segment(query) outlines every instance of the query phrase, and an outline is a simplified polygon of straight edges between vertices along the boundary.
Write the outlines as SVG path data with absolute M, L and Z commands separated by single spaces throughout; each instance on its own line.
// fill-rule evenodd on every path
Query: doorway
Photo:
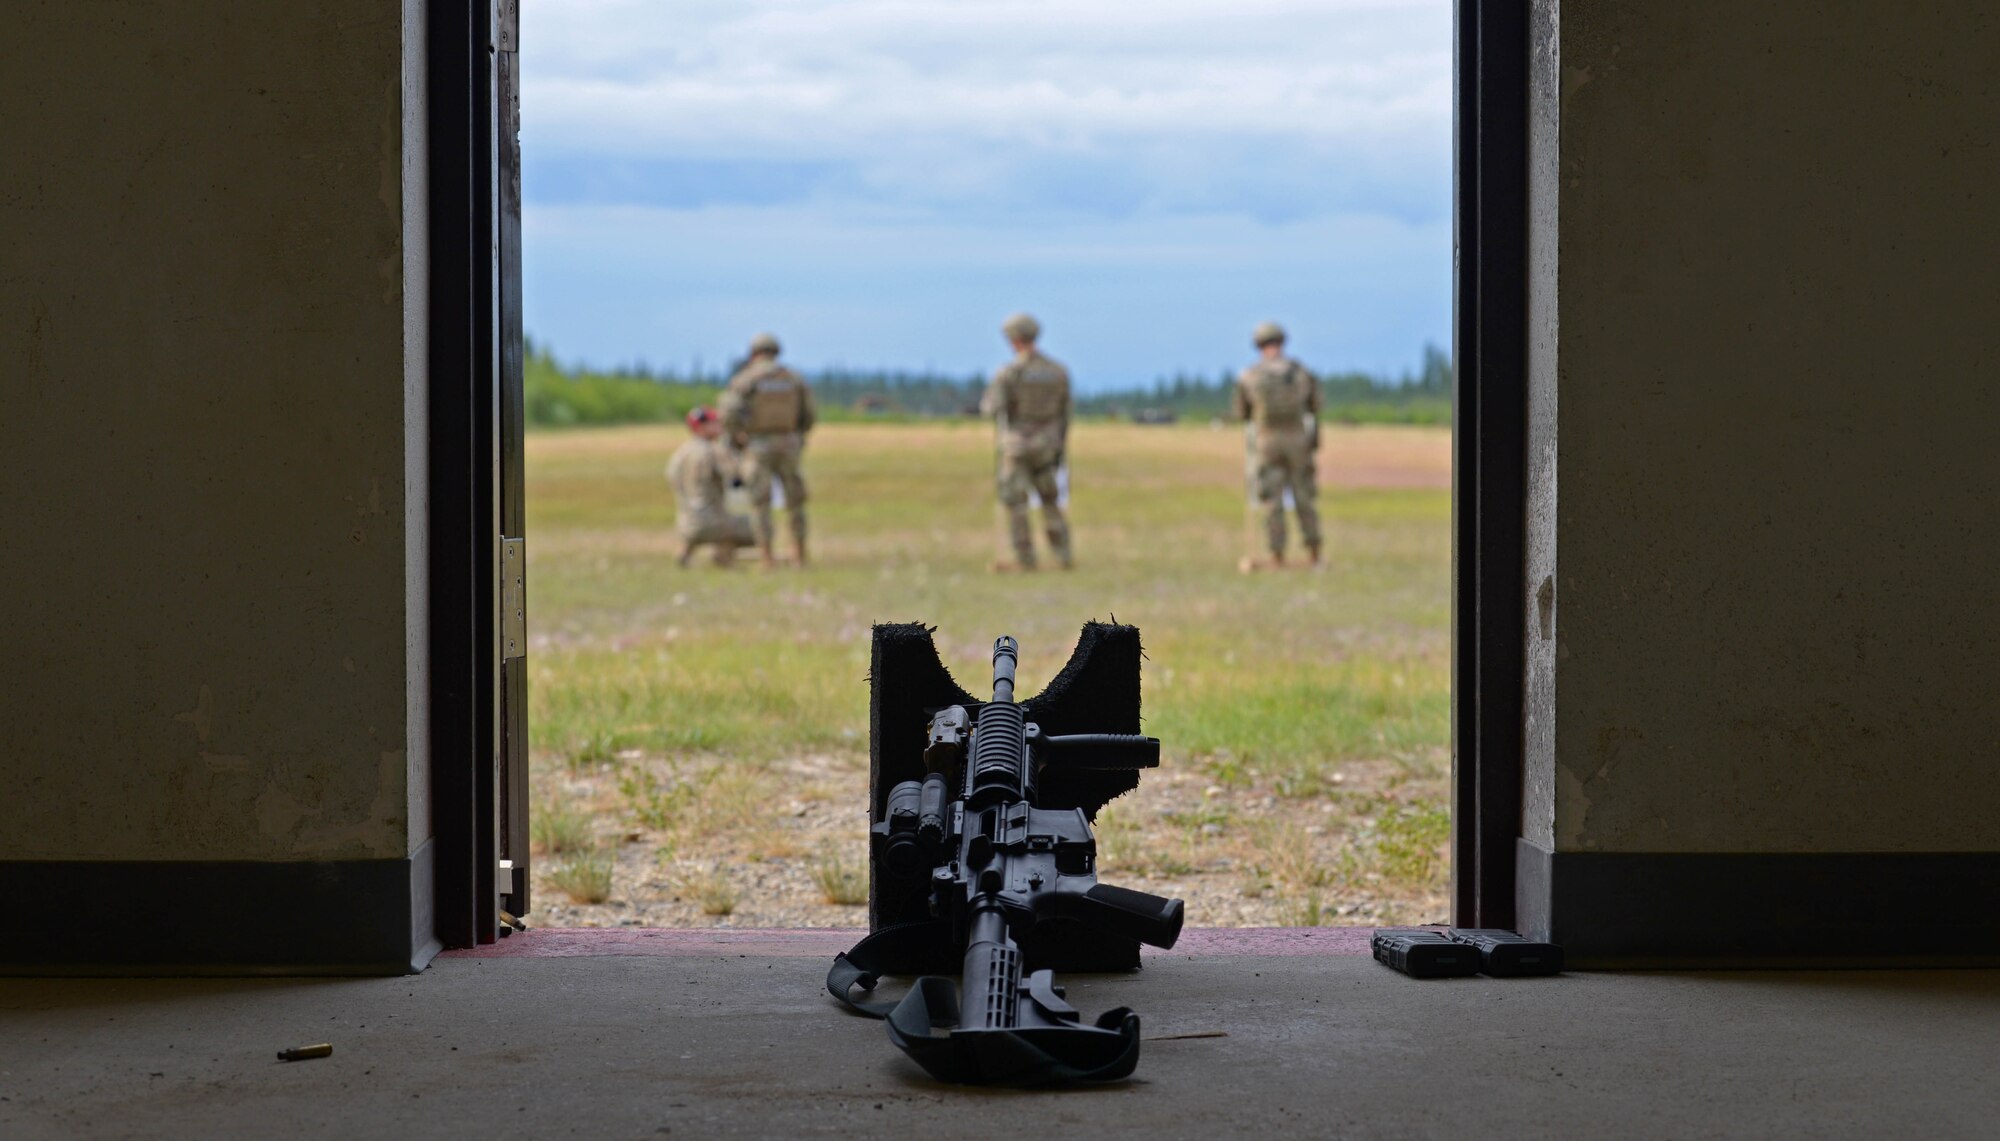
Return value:
M 1518 834 L 1518 643 L 1518 582 L 1508 582 L 1507 567 L 1518 580 L 1520 371 L 1519 305 L 1519 279 L 1509 295 L 1510 256 L 1517 270 L 1524 253 L 1525 220 L 1507 206 L 1508 186 L 1520 177 L 1521 163 L 1508 157 L 1519 142 L 1522 76 L 1498 63 L 1525 42 L 1523 13 L 1505 6 L 1465 3 L 1458 9 L 1456 119 L 1454 337 L 1456 425 L 1449 461 L 1455 472 L 1450 501 L 1453 573 L 1438 595 L 1450 612 L 1448 649 L 1440 660 L 1456 695 L 1447 722 L 1453 747 L 1441 780 L 1451 800 L 1452 908 L 1457 921 L 1510 926 L 1513 837 Z M 475 853 L 461 870 L 473 901 L 470 939 L 498 929 L 500 912 L 524 913 L 529 906 L 531 819 L 527 809 L 527 742 L 532 739 L 521 691 L 527 659 L 506 656 L 507 542 L 526 538 L 521 372 L 518 104 L 516 13 L 503 10 L 481 30 L 482 12 L 468 12 L 466 26 L 496 50 L 469 53 L 464 68 L 471 173 L 462 188 L 477 205 L 479 178 L 491 173 L 491 207 L 483 222 L 475 210 L 469 226 L 474 236 L 492 230 L 492 267 L 469 274 L 462 313 L 475 325 L 487 311 L 473 301 L 492 296 L 491 339 L 475 331 L 464 354 L 467 375 L 493 375 L 490 406 L 483 385 L 468 384 L 475 415 L 457 440 L 471 442 L 455 453 L 434 444 L 432 470 L 492 472 L 466 482 L 463 499 L 481 525 L 491 515 L 492 528 L 470 527 L 455 548 L 491 563 L 492 574 L 473 573 L 485 591 L 440 641 L 494 647 L 495 666 L 454 694 L 466 703 L 464 725 L 476 756 L 491 757 L 468 774 L 439 774 L 439 837 L 446 840 L 445 808 L 472 800 L 460 838 Z M 557 764 L 630 768 L 615 778 L 619 793 L 629 804 L 647 805 L 660 821 L 724 779 L 647 764 L 649 744 L 624 739 L 615 728 L 583 730 L 545 758 Z M 1181 830 L 1199 838 L 1234 824 L 1212 812 L 1212 802 L 1231 793 L 1233 750 L 1217 740 L 1200 759 L 1200 780 L 1190 803 L 1166 806 Z M 855 610 L 854 652 L 863 653 L 869 620 L 939 619 L 940 614 L 867 613 Z M 950 622 L 942 632 L 971 644 L 1005 631 L 954 627 L 978 625 L 976 607 L 970 619 Z M 1165 663 L 1148 681 L 1154 712 L 1176 699 Z M 836 885 L 855 857 L 806 852 Z M 830 730 L 827 747 L 843 748 L 840 715 L 807 709 L 805 718 Z M 1038 645 L 1030 655 L 1051 672 L 1067 654 L 1067 642 Z M 1337 788 L 1352 776 L 1335 764 L 1301 777 Z M 1106 611 L 1060 615 L 1058 626 L 1111 615 L 1120 595 L 1105 593 Z M 989 445 L 974 427 L 944 424 L 935 430 L 966 430 L 975 457 Z M 755 677 L 753 662 L 722 663 L 717 676 Z M 689 729 L 648 716 L 649 732 L 671 734 Z M 475 537 L 483 533 L 504 539 L 489 557 Z M 434 200 L 457 200 L 442 179 L 434 181 Z M 855 670 L 850 704 L 859 709 L 865 699 Z M 984 509 L 976 472 L 967 502 Z M 1095 474 L 1100 488 L 1116 480 L 1110 464 Z M 1508 686 L 1513 686 L 1513 741 L 1508 741 Z M 940 519 L 960 510 L 955 502 L 932 506 Z M 855 448 L 857 459 L 886 445 L 877 440 Z M 476 909 L 491 895 L 492 925 Z M 1307 883 L 1324 872 L 1306 867 L 1297 876 Z M 1147 626 L 1146 616 L 1127 611 L 1117 616 Z M 1310 893 L 1299 891 L 1294 907 L 1311 907 Z M 902 569 L 913 577 L 918 560 L 905 558 Z M 483 121 L 494 125 L 482 153 Z M 482 121 L 479 102 L 490 95 L 491 106 Z M 464 250 L 475 254 L 483 247 L 469 237 Z M 446 870 L 440 866 L 441 911 L 445 893 Z M 440 69 L 433 64 L 433 93 L 439 88 Z M 481 442 L 490 450 L 491 464 L 482 463 Z M 1293 697 L 1310 701 L 1309 684 Z M 464 661 L 478 675 L 475 654 Z M 491 866 L 491 888 L 481 878 Z M 1320 921 L 1341 921 L 1333 912 Z

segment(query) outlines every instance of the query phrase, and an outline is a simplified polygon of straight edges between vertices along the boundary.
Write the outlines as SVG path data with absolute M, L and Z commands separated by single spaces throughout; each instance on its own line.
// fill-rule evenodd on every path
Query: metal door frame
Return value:
M 524 659 L 504 643 L 501 539 L 523 537 L 518 0 L 431 0 L 427 14 L 428 175 L 430 180 L 432 812 L 436 843 L 438 935 L 446 947 L 492 942 L 500 909 L 527 912 L 528 805 Z M 1468 926 L 1514 927 L 1515 842 L 1521 832 L 1525 590 L 1528 0 L 1455 0 L 1452 789 L 1453 921 Z
M 438 939 L 448 948 L 494 942 L 503 909 L 519 916 L 528 910 L 528 824 L 523 587 L 522 356 L 517 60 L 518 0 L 429 0 L 426 13 L 426 140 L 429 187 L 429 482 L 431 710 L 431 822 L 437 851 L 435 907 Z
M 1454 370 L 1452 776 L 1453 923 L 1463 926 L 1514 928 L 1516 842 L 1521 833 L 1524 772 L 1527 342 L 1528 0 L 1456 0 L 1454 152 Z

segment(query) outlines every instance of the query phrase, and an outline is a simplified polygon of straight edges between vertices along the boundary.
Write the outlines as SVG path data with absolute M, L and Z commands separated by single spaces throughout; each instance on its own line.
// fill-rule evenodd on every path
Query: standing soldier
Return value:
M 732 468 L 727 453 L 720 443 L 721 421 L 714 408 L 699 407 L 689 412 L 686 421 L 693 436 L 672 455 L 666 473 L 677 500 L 676 528 L 684 543 L 678 561 L 684 569 L 700 546 L 713 545 L 716 566 L 732 566 L 737 549 L 753 545 L 754 538 L 749 517 L 727 513 L 724 506 L 727 482 Z
M 1284 355 L 1285 332 L 1279 325 L 1266 321 L 1253 331 L 1253 341 L 1262 358 L 1239 375 L 1233 398 L 1235 415 L 1250 423 L 1253 434 L 1254 494 L 1265 515 L 1268 561 L 1247 555 L 1240 565 L 1245 572 L 1283 566 L 1286 541 L 1284 493 L 1290 491 L 1298 518 L 1299 530 L 1313 566 L 1321 564 L 1322 540 L 1316 504 L 1315 454 L 1318 447 L 1319 390 L 1317 380 L 1302 364 Z
M 749 361 L 730 379 L 722 396 L 722 415 L 735 445 L 748 451 L 744 477 L 755 511 L 756 538 L 765 570 L 775 566 L 772 507 L 774 481 L 781 484 L 798 566 L 807 565 L 806 487 L 799 467 L 805 436 L 816 423 L 811 387 L 793 371 L 777 363 L 781 347 L 773 335 L 762 332 L 751 340 Z
M 1003 324 L 1002 330 L 1016 355 L 1012 361 L 998 369 L 980 401 L 982 414 L 996 418 L 999 438 L 998 495 L 1007 512 L 1015 563 L 996 562 L 994 570 L 1035 570 L 1036 556 L 1027 508 L 1031 489 L 1040 499 L 1047 542 L 1059 565 L 1068 570 L 1073 564 L 1069 532 L 1059 501 L 1058 472 L 1064 462 L 1071 407 L 1070 382 L 1066 368 L 1035 348 L 1041 326 L 1030 315 L 1017 313 Z

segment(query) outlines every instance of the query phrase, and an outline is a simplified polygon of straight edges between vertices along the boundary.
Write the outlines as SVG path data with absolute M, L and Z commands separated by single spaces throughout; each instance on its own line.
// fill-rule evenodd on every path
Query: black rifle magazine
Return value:
M 1480 954 L 1480 972 L 1493 977 L 1522 977 L 1560 974 L 1564 966 L 1563 950 L 1559 945 L 1527 939 L 1512 930 L 1451 928 L 1447 936 L 1453 941 L 1473 948 Z
M 1377 961 L 1413 978 L 1465 977 L 1480 973 L 1480 958 L 1477 950 L 1434 931 L 1422 929 L 1383 929 L 1375 932 L 1371 940 L 1372 955 Z

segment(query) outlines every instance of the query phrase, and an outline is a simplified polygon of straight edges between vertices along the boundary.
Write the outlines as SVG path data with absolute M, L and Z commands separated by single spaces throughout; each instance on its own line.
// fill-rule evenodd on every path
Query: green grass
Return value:
M 868 896 L 867 868 L 863 863 L 851 862 L 837 852 L 825 852 L 816 858 L 811 867 L 811 876 L 825 903 L 841 905 L 857 905 L 866 903 Z
M 613 860 L 610 853 L 596 849 L 585 849 L 573 853 L 549 871 L 547 882 L 575 902 L 588 904 L 603 902 L 609 898 L 612 884 Z
M 687 872 L 682 879 L 682 889 L 694 898 L 704 915 L 720 917 L 732 914 L 740 901 L 740 892 L 724 865 L 717 863 Z
M 1285 779 L 1289 793 L 1311 794 L 1328 765 L 1359 757 L 1430 758 L 1447 742 L 1448 494 L 1443 488 L 1330 489 L 1320 498 L 1333 565 L 1326 574 L 1236 576 L 1231 567 L 1246 545 L 1239 436 L 1231 429 L 1082 426 L 1073 445 L 1078 571 L 1016 578 L 984 573 L 998 549 L 988 434 L 975 425 L 833 425 L 816 435 L 808 457 L 817 566 L 810 573 L 773 576 L 674 567 L 671 501 L 659 472 L 680 433 L 660 428 L 578 431 L 529 439 L 532 743 L 540 755 L 598 764 L 622 750 L 715 751 L 750 758 L 865 748 L 868 629 L 876 621 L 922 620 L 937 626 L 941 651 L 976 692 L 991 638 L 1006 631 L 1022 639 L 1024 681 L 1032 688 L 1062 665 L 1084 619 L 1118 617 L 1145 632 L 1148 725 L 1175 754 L 1212 767 L 1223 780 Z M 1329 450 L 1364 441 L 1389 454 L 1440 444 L 1442 433 L 1388 428 L 1329 432 Z
M 1243 502 L 1243 437 L 1234 427 L 1079 424 L 1071 443 L 1078 570 L 1012 577 L 987 573 L 1000 548 L 989 428 L 975 423 L 823 425 L 807 450 L 815 566 L 807 573 L 677 569 L 672 500 L 661 471 L 684 431 L 663 425 L 533 433 L 527 441 L 531 741 L 540 796 L 562 775 L 616 789 L 620 809 L 682 856 L 787 857 L 802 834 L 784 827 L 783 798 L 860 799 L 866 766 L 869 628 L 876 621 L 921 621 L 935 626 L 940 652 L 969 690 L 983 690 L 992 638 L 1008 632 L 1022 641 L 1021 691 L 1031 694 L 1064 663 L 1085 619 L 1131 621 L 1144 632 L 1146 730 L 1163 738 L 1167 771 L 1194 775 L 1246 803 L 1268 796 L 1303 813 L 1331 809 L 1368 825 L 1330 827 L 1308 849 L 1319 864 L 1274 872 L 1271 885 L 1299 917 L 1319 916 L 1345 883 L 1441 891 L 1448 714 L 1449 433 L 1426 427 L 1329 427 L 1320 501 L 1331 565 L 1322 573 L 1236 574 L 1253 532 Z M 1256 823 L 1231 817 L 1162 819 L 1113 814 L 1099 839 L 1109 853 L 1140 853 L 1136 865 L 1168 877 L 1207 870 Z M 734 890 L 719 864 L 701 877 L 715 903 Z M 1362 801 L 1343 769 L 1391 799 Z M 820 765 L 816 784 L 787 774 L 806 760 Z
M 556 854 L 588 848 L 593 841 L 590 817 L 585 813 L 553 797 L 539 798 L 531 806 L 530 841 L 536 850 Z

